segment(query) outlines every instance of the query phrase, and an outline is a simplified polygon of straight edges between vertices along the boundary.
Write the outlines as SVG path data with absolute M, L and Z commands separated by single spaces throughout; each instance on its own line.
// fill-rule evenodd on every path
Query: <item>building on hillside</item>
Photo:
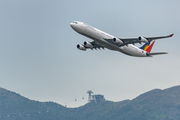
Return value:
M 101 103 L 99 102 L 105 101 L 104 95 L 97 94 L 99 95 L 92 95 L 92 98 L 94 98 L 90 101 L 97 103 Z

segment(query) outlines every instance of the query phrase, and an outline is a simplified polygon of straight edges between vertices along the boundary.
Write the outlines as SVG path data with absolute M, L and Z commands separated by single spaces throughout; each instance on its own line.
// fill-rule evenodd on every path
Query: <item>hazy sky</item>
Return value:
M 68 107 L 76 107 L 85 104 L 89 95 L 86 94 L 87 90 L 91 90 L 96 94 L 103 94 L 107 100 L 115 101 L 119 101 L 127 99 L 132 99 L 143 93 L 156 88 L 163 89 L 177 85 L 180 85 L 180 56 L 179 52 L 180 34 L 179 36 L 180 26 L 180 1 L 178 0 L 152 0 L 117 0 L 112 1 L 106 0 L 44 0 L 1 0 L 0 5 L 0 86 L 20 94 L 33 100 L 44 101 L 53 101 L 63 105 L 67 104 Z M 85 52 L 77 49 L 76 45 L 85 41 L 93 41 L 78 34 L 70 26 L 70 22 L 77 21 L 75 20 L 84 22 L 115 36 L 120 37 L 156 36 L 173 34 L 176 34 L 171 38 L 156 41 L 154 46 L 151 52 L 168 52 L 168 55 L 155 56 L 152 58 L 139 58 L 127 56 L 119 52 L 107 50 L 100 50 L 94 51 L 88 50 Z M 85 99 L 81 99 L 84 95 Z M 75 97 L 77 100 L 75 103 Z

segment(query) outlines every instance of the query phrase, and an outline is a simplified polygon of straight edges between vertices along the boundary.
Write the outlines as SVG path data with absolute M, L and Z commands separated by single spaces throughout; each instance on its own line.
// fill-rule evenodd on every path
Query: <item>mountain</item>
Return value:
M 7 90 L 0 87 L 0 120 L 57 120 L 112 120 L 180 120 L 180 86 L 176 86 L 174 87 L 163 90 L 157 89 L 152 90 L 141 95 L 132 100 L 126 100 L 118 102 L 106 101 L 96 102 L 92 102 L 94 101 L 88 103 L 83 106 L 76 108 L 66 108 L 56 103 L 52 102 L 42 102 L 31 100 L 27 98 L 23 97 L 16 93 Z

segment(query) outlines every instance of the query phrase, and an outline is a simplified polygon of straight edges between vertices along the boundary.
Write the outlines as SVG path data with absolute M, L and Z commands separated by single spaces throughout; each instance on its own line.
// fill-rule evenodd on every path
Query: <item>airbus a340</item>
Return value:
M 70 24 L 70 25 L 74 30 L 80 34 L 85 36 L 93 40 L 92 42 L 85 41 L 84 44 L 79 44 L 78 43 L 77 48 L 81 50 L 86 51 L 86 49 L 98 49 L 102 48 L 102 49 L 106 48 L 112 50 L 121 52 L 127 55 L 138 57 L 151 57 L 154 55 L 167 54 L 166 52 L 162 52 L 150 53 L 155 41 L 155 40 L 165 38 L 172 37 L 173 35 L 173 34 L 165 36 L 153 37 L 146 37 L 140 36 L 136 38 L 119 38 L 104 32 L 98 29 L 86 24 L 82 22 L 75 21 L 71 23 Z M 145 43 L 142 47 L 138 48 L 139 47 L 134 46 L 135 43 Z

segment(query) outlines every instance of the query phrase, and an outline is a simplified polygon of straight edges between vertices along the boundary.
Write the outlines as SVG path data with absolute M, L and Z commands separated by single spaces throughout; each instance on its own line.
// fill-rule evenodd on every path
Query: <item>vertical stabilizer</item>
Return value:
M 155 39 L 152 43 L 151 45 L 149 41 L 149 43 L 145 43 L 142 47 L 139 48 L 142 49 L 147 52 L 150 53 L 155 41 Z
M 155 39 L 150 46 L 145 50 L 149 53 L 150 53 L 153 46 L 155 42 Z

